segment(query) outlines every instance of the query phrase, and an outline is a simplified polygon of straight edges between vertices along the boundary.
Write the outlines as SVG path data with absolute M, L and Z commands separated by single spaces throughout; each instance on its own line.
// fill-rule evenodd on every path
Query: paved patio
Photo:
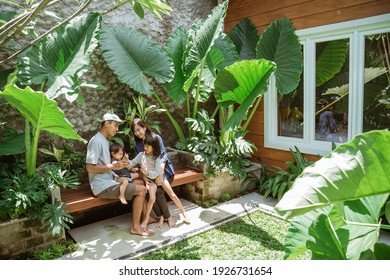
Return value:
M 180 199 L 191 221 L 191 224 L 184 224 L 181 215 L 171 200 L 169 206 L 173 218 L 177 221 L 177 228 L 171 228 L 165 223 L 161 229 L 156 228 L 153 223 L 148 227 L 154 230 L 155 234 L 150 237 L 143 237 L 129 234 L 128 230 L 131 222 L 131 213 L 104 220 L 70 230 L 69 233 L 76 242 L 83 245 L 86 249 L 83 251 L 79 251 L 63 256 L 63 260 L 69 259 L 73 260 L 82 259 L 132 259 L 176 242 L 232 220 L 256 210 L 261 209 L 267 212 L 274 213 L 273 208 L 277 200 L 272 199 L 265 199 L 257 193 L 251 193 L 210 208 L 203 208 L 183 199 Z
M 251 193 L 240 197 L 214 206 L 210 208 L 203 208 L 181 198 L 181 201 L 186 210 L 187 214 L 191 220 L 191 224 L 184 224 L 178 209 L 175 206 L 171 200 L 169 206 L 172 216 L 177 222 L 177 228 L 171 228 L 165 223 L 161 229 L 156 228 L 153 224 L 148 226 L 156 232 L 152 237 L 143 237 L 129 234 L 128 230 L 131 223 L 131 213 L 126 214 L 76 228 L 69 231 L 69 233 L 75 241 L 83 246 L 84 250 L 71 253 L 60 258 L 60 260 L 86 260 L 109 259 L 133 259 L 137 257 L 172 244 L 186 238 L 220 225 L 257 210 L 261 210 L 277 216 L 273 208 L 277 201 L 271 198 L 266 199 L 257 193 Z M 390 233 L 382 231 L 379 240 L 384 243 L 390 244 Z

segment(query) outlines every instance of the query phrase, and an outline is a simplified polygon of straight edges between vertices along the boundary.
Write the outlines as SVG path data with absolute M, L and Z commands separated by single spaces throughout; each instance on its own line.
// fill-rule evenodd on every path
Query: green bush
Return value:
M 276 166 L 272 167 L 267 170 L 263 169 L 263 176 L 261 176 L 259 186 L 259 191 L 266 199 L 269 195 L 280 200 L 283 196 L 291 187 L 294 181 L 302 172 L 305 168 L 313 163 L 313 162 L 307 160 L 301 153 L 299 149 L 295 145 L 295 151 L 290 148 L 290 152 L 294 158 L 294 162 L 287 161 L 286 163 L 289 169 L 285 170 Z

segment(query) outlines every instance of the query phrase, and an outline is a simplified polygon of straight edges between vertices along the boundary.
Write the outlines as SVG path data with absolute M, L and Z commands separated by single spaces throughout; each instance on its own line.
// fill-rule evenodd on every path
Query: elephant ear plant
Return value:
M 285 259 L 292 258 L 307 251 L 311 252 L 312 259 L 388 259 L 390 255 L 390 246 L 378 242 L 378 237 L 381 229 L 389 230 L 390 226 L 381 224 L 380 216 L 385 206 L 385 213 L 390 213 L 388 200 L 390 192 L 390 132 L 386 130 L 376 130 L 358 135 L 352 141 L 342 144 L 329 154 L 305 169 L 295 181 L 292 187 L 275 207 L 275 210 L 285 218 L 290 219 L 291 224 L 285 239 Z
M 24 145 L 26 149 L 19 149 L 25 151 L 27 176 L 34 178 L 37 174 L 37 160 L 38 144 L 41 132 L 45 131 L 66 139 L 71 139 L 86 142 L 74 131 L 72 126 L 65 117 L 63 111 L 58 107 L 57 102 L 53 100 L 61 94 L 65 94 L 69 101 L 81 98 L 78 89 L 86 84 L 78 79 L 87 71 L 92 51 L 97 45 L 97 35 L 100 28 L 101 16 L 97 13 L 90 13 L 70 21 L 66 27 L 57 30 L 34 45 L 25 55 L 20 58 L 16 74 L 0 93 L 0 97 L 7 101 L 10 105 L 17 109 L 25 120 Z M 63 226 L 70 221 L 70 217 L 66 214 L 63 203 L 54 200 L 54 203 L 40 207 L 43 212 L 42 218 L 55 235 L 60 233 Z M 62 170 L 50 171 L 44 170 L 58 186 L 75 187 L 76 184 L 73 177 L 67 177 Z M 35 91 L 27 85 L 39 85 L 43 91 Z M 63 180 L 57 180 L 55 176 L 71 180 L 71 184 L 65 184 Z M 49 189 L 48 196 L 54 187 L 49 187 L 48 183 L 43 185 Z M 30 200 L 26 207 L 35 208 Z M 5 149 L 0 145 L 0 151 Z
M 167 110 L 165 112 L 172 123 L 178 137 L 177 148 L 194 152 L 196 158 L 211 172 L 228 170 L 232 175 L 242 178 L 245 174 L 245 168 L 249 163 L 248 158 L 256 147 L 244 138 L 248 124 L 268 87 L 271 75 L 276 75 L 276 86 L 284 93 L 297 88 L 302 70 L 302 55 L 299 42 L 289 19 L 281 19 L 272 24 L 260 39 L 254 26 L 247 20 L 241 23 L 238 28 L 229 35 L 223 32 L 223 24 L 228 6 L 228 0 L 223 3 L 215 7 L 206 19 L 196 19 L 187 31 L 183 26 L 175 30 L 168 39 L 163 47 L 136 31 L 128 28 L 103 28 L 101 46 L 106 62 L 120 80 L 141 94 L 152 95 L 164 110 L 168 109 L 160 95 L 165 92 L 156 92 L 150 77 L 163 85 L 167 94 L 173 103 L 179 105 L 184 103 L 186 108 L 186 118 L 180 122 Z M 211 115 L 199 106 L 202 102 L 211 101 L 213 97 L 217 104 Z M 221 119 L 220 131 L 214 131 L 216 117 L 218 113 Z M 187 122 L 188 131 L 183 131 L 179 123 Z M 276 50 L 269 53 L 262 53 L 263 48 L 272 48 Z

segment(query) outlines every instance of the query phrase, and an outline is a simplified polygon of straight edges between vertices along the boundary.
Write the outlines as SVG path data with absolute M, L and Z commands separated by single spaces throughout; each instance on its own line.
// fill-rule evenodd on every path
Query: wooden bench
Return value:
M 61 201 L 65 203 L 67 209 L 72 213 L 82 211 L 96 207 L 111 204 L 116 203 L 120 200 L 99 198 L 93 195 L 89 183 L 79 185 L 76 189 L 61 189 Z M 172 187 L 180 186 L 189 183 L 198 181 L 203 179 L 203 174 L 201 171 L 186 167 L 182 166 L 175 166 L 174 168 L 176 173 L 173 181 L 171 184 Z

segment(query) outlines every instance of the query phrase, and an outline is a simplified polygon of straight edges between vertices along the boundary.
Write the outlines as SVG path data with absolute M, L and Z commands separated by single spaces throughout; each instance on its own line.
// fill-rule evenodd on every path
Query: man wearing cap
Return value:
M 129 162 L 128 158 L 112 163 L 109 148 L 110 143 L 108 139 L 116 135 L 119 125 L 124 122 L 116 115 L 111 113 L 106 113 L 102 119 L 100 129 L 90 140 L 87 147 L 86 166 L 86 170 L 87 170 L 92 191 L 95 196 L 102 198 L 118 199 L 119 195 L 119 189 L 121 184 L 114 179 L 111 170 L 116 169 L 121 169 L 127 166 Z M 133 199 L 132 214 L 132 225 L 130 229 L 130 233 L 145 236 L 150 236 L 154 232 L 148 229 L 142 230 L 140 225 L 142 210 L 146 194 L 146 186 L 132 183 L 129 183 L 126 190 L 125 195 L 126 200 L 130 200 Z

